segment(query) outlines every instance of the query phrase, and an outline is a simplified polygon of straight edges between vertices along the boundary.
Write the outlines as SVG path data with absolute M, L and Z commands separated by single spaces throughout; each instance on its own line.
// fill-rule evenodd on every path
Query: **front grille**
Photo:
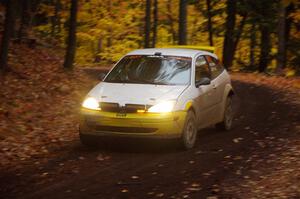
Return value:
M 114 103 L 100 102 L 100 106 L 102 111 L 109 112 L 119 112 L 119 105 L 118 103 Z
M 109 126 L 97 125 L 93 125 L 94 129 L 98 131 L 111 132 L 128 133 L 152 133 L 158 130 L 157 128 L 153 128 L 135 127 L 123 127 Z
M 112 103 L 104 102 L 100 102 L 100 106 L 102 111 L 109 112 L 113 112 L 120 113 L 118 112 L 127 113 L 136 113 L 138 109 L 139 110 L 146 110 L 152 106 L 150 105 L 132 104 L 125 104 L 125 106 L 123 107 L 118 105 L 120 104 L 116 103 Z
M 126 113 L 136 113 L 138 109 L 139 110 L 145 110 L 145 111 L 150 107 L 151 107 L 150 105 L 146 105 L 132 104 L 127 104 L 126 103 L 125 108 Z

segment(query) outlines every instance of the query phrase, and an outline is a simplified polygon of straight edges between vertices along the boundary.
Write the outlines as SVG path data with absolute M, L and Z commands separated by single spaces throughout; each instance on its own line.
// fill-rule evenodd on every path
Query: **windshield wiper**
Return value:
M 105 82 L 116 83 L 128 83 L 143 84 L 159 85 L 177 85 L 175 84 L 163 82 L 155 82 L 147 80 L 135 80 L 129 79 L 131 80 L 108 80 Z
M 135 82 L 128 80 L 107 80 L 104 82 L 115 83 L 135 83 Z
M 159 82 L 155 82 L 156 85 L 177 85 L 172 83 Z
M 163 82 L 155 82 L 147 80 L 141 80 L 143 83 L 157 85 L 175 85 L 175 84 Z

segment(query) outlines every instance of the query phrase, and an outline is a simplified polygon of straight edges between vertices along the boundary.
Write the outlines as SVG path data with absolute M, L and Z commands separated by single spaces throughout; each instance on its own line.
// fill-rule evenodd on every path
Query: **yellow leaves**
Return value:
M 142 40 L 139 27 L 140 27 L 143 20 L 144 14 L 140 1 L 128 1 L 115 3 L 108 0 L 104 1 L 92 0 L 87 3 L 83 3 L 78 12 L 78 19 L 79 25 L 77 29 L 78 43 L 77 42 L 76 62 L 80 64 L 93 63 L 96 56 L 100 56 L 100 60 L 109 61 L 116 61 L 129 51 L 138 48 Z M 99 46 L 99 39 L 103 40 Z
M 39 14 L 45 14 L 50 17 L 53 16 L 54 16 L 55 9 L 53 5 L 41 4 L 40 5 L 38 11 Z
M 52 28 L 48 25 L 42 25 L 35 27 L 35 31 L 36 30 L 43 33 L 50 33 L 51 30 L 49 29 Z
M 291 77 L 296 75 L 296 71 L 292 69 L 289 69 L 287 70 L 285 75 L 287 76 L 285 77 Z
M 299 2 L 296 0 L 282 0 L 283 5 L 286 7 L 292 3 L 296 4 Z
M 100 52 L 101 57 L 102 57 L 106 60 L 110 60 L 115 61 L 119 60 L 124 54 L 128 53 L 128 51 L 138 48 L 138 43 L 133 40 L 124 40 L 123 42 L 119 41 L 116 42 L 118 43 L 114 43 L 114 45 L 110 48 L 106 48 L 101 54 Z
M 157 37 L 157 46 L 162 46 L 170 44 L 170 46 L 173 42 L 172 39 L 172 35 L 169 31 L 167 27 L 163 26 L 159 26 L 158 28 Z
M 296 22 L 294 23 L 299 23 L 300 21 L 300 12 L 295 12 L 293 13 L 292 13 L 288 16 L 290 17 Z
M 95 40 L 95 36 L 91 35 L 87 33 L 81 32 L 77 32 L 76 34 L 78 38 L 78 40 L 81 40 L 86 42 L 87 41 L 94 41 Z

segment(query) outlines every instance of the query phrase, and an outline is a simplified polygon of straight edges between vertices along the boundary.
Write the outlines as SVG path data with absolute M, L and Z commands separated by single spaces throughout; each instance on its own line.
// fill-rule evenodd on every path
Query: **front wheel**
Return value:
M 224 112 L 223 121 L 217 124 L 216 123 L 216 128 L 222 130 L 227 130 L 227 131 L 231 129 L 232 128 L 233 118 L 233 113 L 232 100 L 232 96 L 228 96 L 225 103 L 225 108 Z
M 95 137 L 94 139 L 92 136 L 86 135 L 80 133 L 79 135 L 81 144 L 82 144 L 87 147 L 95 147 L 96 145 Z
M 181 146 L 186 150 L 193 148 L 196 142 L 197 134 L 197 130 L 195 114 L 191 111 L 189 111 L 186 117 L 186 119 L 182 135 L 181 140 Z

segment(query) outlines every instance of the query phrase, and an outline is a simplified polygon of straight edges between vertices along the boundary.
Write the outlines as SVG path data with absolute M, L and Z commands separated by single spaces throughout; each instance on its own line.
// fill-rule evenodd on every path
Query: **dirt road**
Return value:
M 58 157 L 50 158 L 46 164 L 33 163 L 20 173 L 15 173 L 8 171 L 0 171 L 0 198 L 142 198 L 231 198 L 229 197 L 240 198 L 242 194 L 232 191 L 227 191 L 226 187 L 234 186 L 238 188 L 244 180 L 251 177 L 250 173 L 253 165 L 253 153 L 263 160 L 258 166 L 265 165 L 265 168 L 255 168 L 259 169 L 267 169 L 268 165 L 269 154 L 275 153 L 273 145 L 266 144 L 271 137 L 271 140 L 299 139 L 299 131 L 294 129 L 300 122 L 300 107 L 293 104 L 286 102 L 282 93 L 265 87 L 238 81 L 234 81 L 234 87 L 237 94 L 235 100 L 236 112 L 234 128 L 229 132 L 220 132 L 210 128 L 199 132 L 197 146 L 191 151 L 181 151 L 175 148 L 172 142 L 157 142 L 146 140 L 116 140 L 106 142 L 104 146 L 94 149 L 89 149 L 81 145 L 78 139 L 65 147 L 58 150 Z M 265 147 L 261 147 L 258 141 L 263 142 Z M 300 197 L 296 192 L 295 198 Z

